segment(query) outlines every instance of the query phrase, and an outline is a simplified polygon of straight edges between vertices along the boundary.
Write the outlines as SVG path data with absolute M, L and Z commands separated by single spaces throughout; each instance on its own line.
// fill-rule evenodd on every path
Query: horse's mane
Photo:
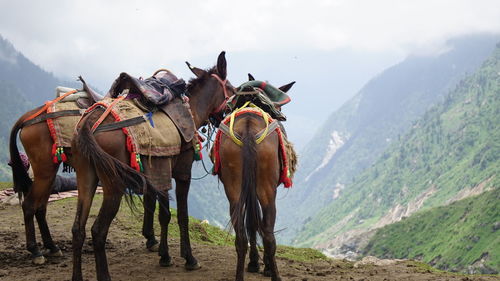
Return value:
M 191 78 L 188 83 L 187 87 L 187 91 L 186 91 L 188 96 L 192 96 L 191 95 L 192 90 L 193 90 L 200 85 L 206 82 L 206 80 L 210 78 L 212 74 L 218 74 L 216 67 L 216 66 L 211 67 L 213 68 L 207 69 L 206 69 L 204 73 L 201 77 Z

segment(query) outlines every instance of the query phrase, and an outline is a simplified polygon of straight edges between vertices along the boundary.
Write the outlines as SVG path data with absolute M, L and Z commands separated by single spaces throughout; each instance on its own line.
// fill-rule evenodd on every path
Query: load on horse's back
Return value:
M 144 99 L 127 99 L 127 96 L 117 96 L 94 105 L 82 118 L 78 125 L 72 145 L 74 166 L 76 170 L 79 194 L 75 219 L 72 230 L 73 234 L 73 280 L 83 280 L 82 271 L 82 249 L 85 238 L 85 228 L 98 179 L 101 181 L 104 193 L 102 205 L 91 230 L 94 250 L 97 280 L 110 280 L 105 249 L 105 243 L 110 225 L 118 211 L 123 194 L 131 192 L 144 192 L 144 221 L 143 234 L 148 240 L 147 244 L 157 244 L 152 228 L 153 216 L 157 199 L 160 204 L 159 218 L 161 229 L 159 252 L 161 266 L 171 266 L 172 262 L 167 242 L 169 222 L 171 218 L 168 195 L 171 179 L 175 179 L 176 185 L 175 193 L 178 211 L 177 216 L 181 237 L 180 241 L 181 256 L 186 260 L 185 269 L 190 270 L 201 268 L 197 260 L 193 255 L 189 239 L 187 198 L 191 177 L 191 170 L 197 139 L 195 131 L 209 119 L 220 119 L 228 98 L 234 93 L 234 89 L 227 80 L 225 53 L 223 51 L 218 57 L 216 66 L 208 70 L 204 70 L 188 65 L 196 77 L 190 80 L 187 86 L 185 99 L 175 98 L 166 106 L 151 106 L 151 100 L 145 95 Z M 133 94 L 144 87 L 139 81 L 123 75 L 110 92 Z M 160 132 L 160 116 L 165 113 L 170 116 L 171 122 L 183 121 L 181 126 L 165 132 Z M 152 134 L 153 131 L 166 134 L 169 140 L 158 144 Z M 169 106 L 180 106 L 188 109 L 187 116 L 183 113 L 168 111 Z M 137 115 L 137 108 L 142 108 L 143 112 Z M 141 141 L 151 139 L 150 145 Z M 163 81 L 152 81 L 152 85 Z M 146 123 L 146 128 L 138 128 Z M 192 129 L 186 131 L 184 127 Z
M 212 156 L 214 163 L 214 172 L 224 184 L 225 192 L 229 201 L 231 221 L 236 233 L 236 244 L 237 258 L 236 280 L 243 280 L 244 275 L 245 257 L 250 242 L 250 261 L 248 265 L 248 272 L 259 272 L 259 256 L 256 243 L 257 232 L 261 235 L 264 243 L 264 274 L 272 277 L 272 280 L 281 280 L 275 260 L 276 244 L 274 234 L 274 227 L 276 215 L 275 199 L 277 186 L 283 183 L 285 187 L 290 187 L 297 162 L 297 158 L 292 145 L 286 138 L 282 125 L 279 120 L 287 120 L 281 112 L 281 106 L 290 101 L 290 97 L 284 93 L 290 89 L 294 82 L 284 86 L 277 88 L 260 81 L 256 81 L 249 75 L 251 81 L 245 83 L 237 88 L 237 93 L 227 103 L 231 111 L 220 124 L 214 145 Z
M 38 264 L 43 264 L 46 256 L 59 256 L 63 254 L 52 239 L 46 219 L 46 211 L 48 199 L 54 187 L 54 182 L 59 167 L 62 162 L 67 171 L 71 165 L 71 153 L 70 146 L 74 127 L 85 109 L 103 97 L 91 89 L 84 80 L 80 77 L 83 86 L 82 90 L 61 87 L 57 88 L 56 98 L 39 107 L 27 112 L 17 120 L 11 131 L 9 147 L 10 153 L 10 164 L 12 170 L 14 189 L 22 200 L 26 239 L 26 248 L 30 252 L 33 263 Z M 38 246 L 36 241 L 34 221 L 34 217 L 36 217 L 45 250 L 43 253 Z M 17 135 L 20 131 L 19 137 L 29 159 L 23 160 L 17 145 Z M 25 161 L 31 164 L 33 175 L 33 179 L 29 176 Z

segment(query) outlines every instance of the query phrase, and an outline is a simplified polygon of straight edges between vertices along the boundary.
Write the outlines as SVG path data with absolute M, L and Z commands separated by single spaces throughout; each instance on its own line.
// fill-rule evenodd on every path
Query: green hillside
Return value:
M 442 103 L 429 110 L 422 119 L 414 123 L 410 132 L 389 148 L 375 164 L 355 179 L 353 184 L 343 192 L 340 198 L 321 210 L 318 215 L 309 222 L 295 239 L 297 245 L 317 245 L 331 240 L 334 236 L 353 230 L 368 230 L 384 219 L 389 220 L 393 216 L 405 216 L 417 210 L 442 205 L 465 196 L 469 193 L 499 187 L 500 155 L 500 45 L 498 45 L 492 55 L 475 74 L 461 81 Z
M 441 269 L 452 271 L 464 271 L 470 273 L 476 273 L 495 274 L 500 272 L 500 236 L 498 232 L 500 225 L 500 189 L 496 189 L 477 196 L 458 201 L 448 206 L 437 207 L 427 211 L 420 212 L 400 222 L 386 226 L 378 230 L 364 250 L 364 254 L 385 258 L 419 259 Z
M 300 154 L 299 170 L 295 176 L 294 188 L 284 194 L 279 194 L 278 198 L 285 198 L 278 201 L 278 229 L 286 229 L 278 236 L 282 243 L 294 243 L 292 239 L 306 222 L 314 218 L 320 210 L 336 200 L 340 200 L 353 185 L 361 173 L 375 163 L 391 145 L 398 142 L 401 137 L 410 131 L 414 121 L 420 119 L 429 108 L 442 101 L 451 90 L 469 73 L 474 73 L 491 53 L 500 37 L 482 34 L 458 38 L 448 41 L 449 51 L 437 55 L 417 56 L 410 56 L 399 64 L 389 68 L 369 81 L 356 96 L 331 115 L 305 149 Z M 342 210 L 334 210 L 336 214 Z

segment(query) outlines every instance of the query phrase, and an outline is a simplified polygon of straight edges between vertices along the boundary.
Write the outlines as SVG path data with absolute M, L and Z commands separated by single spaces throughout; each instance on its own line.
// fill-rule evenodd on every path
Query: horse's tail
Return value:
M 24 121 L 28 115 L 33 114 L 33 112 L 37 111 L 42 107 L 40 107 L 26 113 L 18 119 L 11 130 L 9 142 L 10 159 L 10 163 L 12 170 L 13 181 L 14 187 L 14 191 L 20 195 L 21 198 L 24 193 L 26 193 L 29 191 L 32 185 L 32 181 L 28 174 L 28 172 L 21 158 L 17 144 L 17 136 L 19 132 L 23 127 Z
M 247 238 L 257 231 L 261 234 L 262 220 L 262 214 L 257 195 L 256 186 L 257 188 L 257 164 L 258 166 L 256 146 L 255 133 L 251 131 L 251 119 L 247 119 L 246 122 L 245 129 L 242 135 L 242 140 L 243 146 L 241 151 L 242 161 L 242 183 L 240 197 L 238 202 L 234 211 L 233 217 L 236 221 L 236 227 L 235 232 Z
M 131 201 L 132 192 L 137 194 L 144 190 L 153 188 L 145 176 L 121 161 L 111 156 L 100 147 L 90 129 L 89 117 L 82 120 L 83 123 L 77 134 L 74 138 L 72 147 L 74 147 L 80 156 L 84 158 L 88 163 L 94 166 L 97 171 L 106 171 L 99 174 L 101 176 L 100 180 L 105 183 L 111 186 L 119 189 L 119 191 L 129 195 L 126 199 L 130 207 L 135 207 L 132 199 Z

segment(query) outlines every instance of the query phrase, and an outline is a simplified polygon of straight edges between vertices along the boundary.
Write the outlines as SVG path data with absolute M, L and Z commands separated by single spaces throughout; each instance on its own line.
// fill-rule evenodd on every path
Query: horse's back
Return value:
M 256 177 L 258 193 L 266 192 L 273 192 L 279 183 L 280 170 L 279 153 L 279 140 L 276 132 L 272 132 L 266 137 L 259 144 L 255 144 L 256 167 L 257 173 Z M 219 152 L 222 166 L 221 173 L 221 178 L 224 184 L 230 186 L 234 189 L 239 189 L 241 185 L 244 161 L 249 161 L 242 158 L 242 152 L 243 147 L 239 145 L 229 136 L 223 134 L 220 141 L 220 150 Z M 266 123 L 262 117 L 254 114 L 245 114 L 235 118 L 233 129 L 236 135 L 241 136 L 243 140 L 247 135 L 256 139 L 257 134 L 266 128 Z M 259 198 L 268 197 L 259 195 Z

